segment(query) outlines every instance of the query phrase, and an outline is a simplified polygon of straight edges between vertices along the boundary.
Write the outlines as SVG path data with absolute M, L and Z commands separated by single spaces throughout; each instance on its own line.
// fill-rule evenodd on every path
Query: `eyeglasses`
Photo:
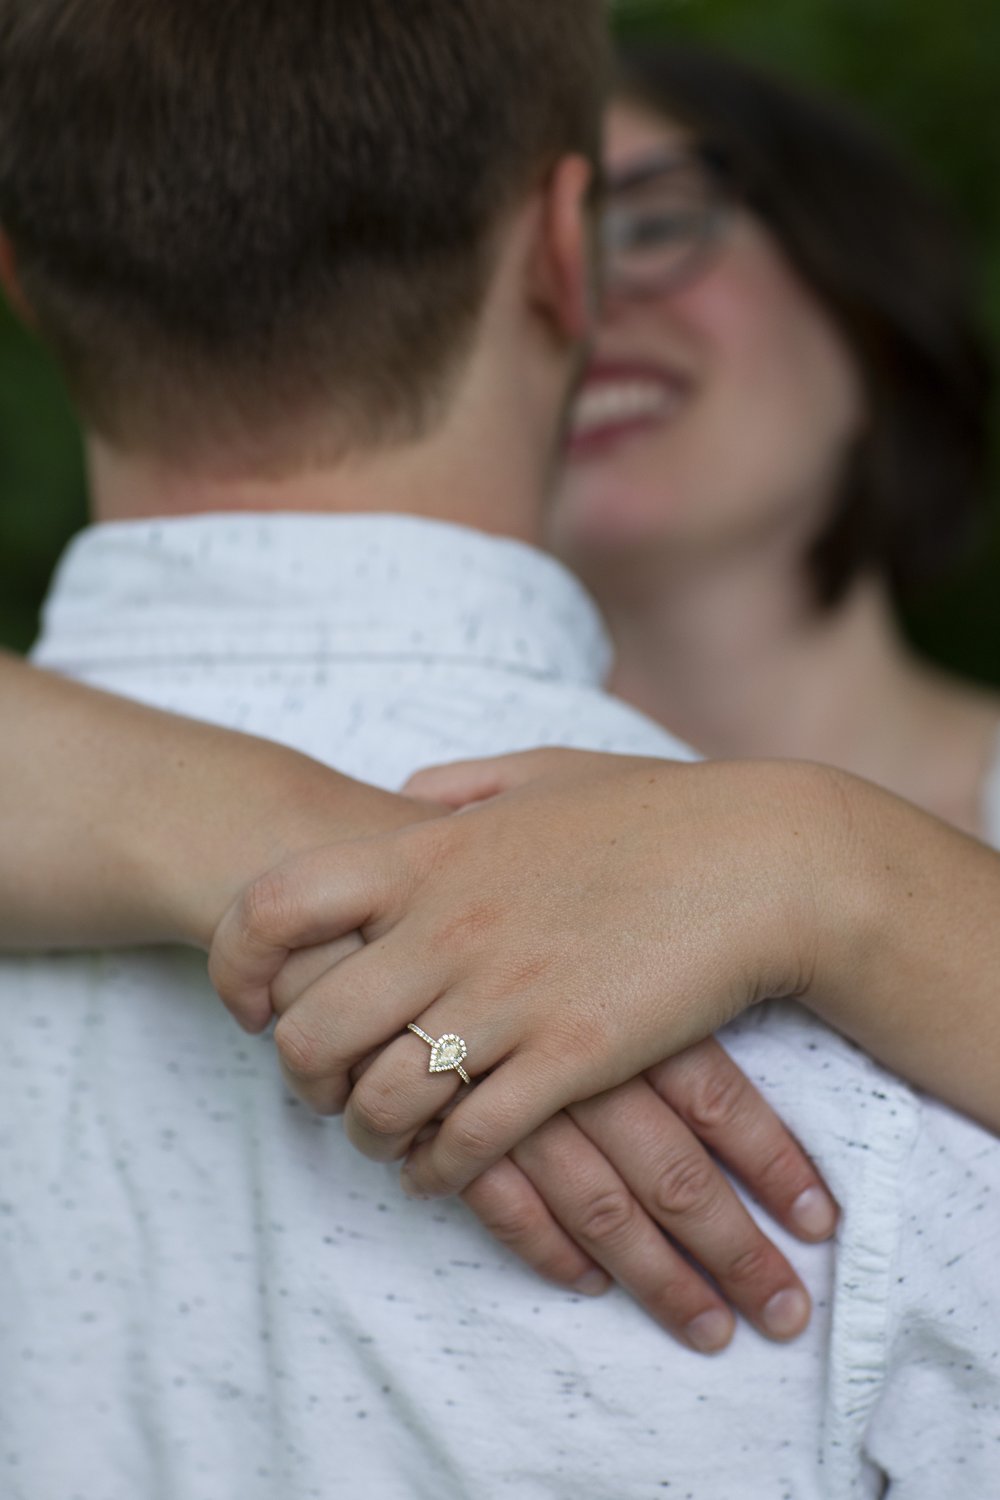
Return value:
M 734 205 L 733 187 L 723 157 L 707 146 L 658 153 L 608 181 L 602 224 L 606 288 L 613 294 L 644 298 L 676 290 L 703 272 L 715 253 L 729 223 Z

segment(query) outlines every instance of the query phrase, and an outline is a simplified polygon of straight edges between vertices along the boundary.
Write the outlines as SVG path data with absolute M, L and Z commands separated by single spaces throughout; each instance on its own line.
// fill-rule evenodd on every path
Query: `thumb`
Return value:
M 209 952 L 209 977 L 223 1002 L 244 1029 L 254 1034 L 267 1028 L 274 1010 L 270 988 L 292 952 L 331 942 L 359 929 L 388 929 L 395 921 L 403 888 L 408 884 L 408 862 L 401 857 L 392 834 L 377 838 L 312 850 L 273 868 L 247 886 L 221 919 Z

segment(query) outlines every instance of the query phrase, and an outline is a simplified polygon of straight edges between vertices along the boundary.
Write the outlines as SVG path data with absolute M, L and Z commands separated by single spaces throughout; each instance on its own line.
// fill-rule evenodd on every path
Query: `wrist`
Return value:
M 336 778 L 321 765 L 282 747 L 268 743 L 251 741 L 227 749 L 224 786 L 207 793 L 203 785 L 194 789 L 192 812 L 198 826 L 189 833 L 193 845 L 186 848 L 174 837 L 161 866 L 163 883 L 156 900 L 168 925 L 167 939 L 207 949 L 222 916 L 246 884 L 308 843 L 336 836 Z
M 376 830 L 375 811 L 394 798 L 347 780 L 308 757 L 271 742 L 227 736 L 218 765 L 210 756 L 181 798 L 191 813 L 169 832 L 155 869 L 149 871 L 152 883 L 150 909 L 161 916 L 164 940 L 208 948 L 220 919 L 245 885 L 297 852 Z
M 796 999 L 818 1012 L 838 1007 L 849 984 L 848 976 L 869 928 L 866 893 L 858 879 L 858 868 L 865 863 L 852 777 L 819 763 L 778 760 L 720 764 L 721 773 L 733 776 L 726 816 L 742 829 L 736 851 L 748 850 L 745 867 L 739 869 L 739 883 L 749 892 L 742 929 L 749 956 L 745 970 L 749 1000 Z
M 892 836 L 885 819 L 897 799 L 861 779 L 836 769 L 816 766 L 813 789 L 816 827 L 819 835 L 811 851 L 814 958 L 809 982 L 801 997 L 803 1003 L 828 1024 L 871 1048 L 874 1018 L 872 1011 L 887 944 L 891 946 L 890 887 L 893 877 Z
M 276 744 L 247 738 L 238 758 L 231 743 L 224 745 L 227 791 L 208 826 L 201 825 L 198 836 L 202 859 L 199 869 L 176 848 L 166 867 L 166 884 L 159 902 L 170 924 L 170 940 L 209 949 L 219 922 L 243 889 L 258 877 L 296 855 L 336 843 L 366 837 L 439 816 L 440 809 L 353 780 L 304 755 Z M 202 807 L 207 800 L 203 791 L 197 799 Z
M 831 913 L 831 871 L 839 868 L 831 850 L 842 835 L 834 773 L 814 764 L 785 761 L 706 762 L 662 772 L 664 820 L 659 834 L 669 902 L 679 854 L 684 860 L 684 877 L 699 894 L 691 918 L 704 921 L 706 951 L 715 952 L 718 978 L 722 979 L 715 1026 L 723 1025 L 748 1007 L 765 999 L 804 999 L 813 995 L 818 975 L 826 973 L 828 945 L 840 926 Z M 655 888 L 655 868 L 646 883 Z M 686 801 L 688 817 L 678 816 Z

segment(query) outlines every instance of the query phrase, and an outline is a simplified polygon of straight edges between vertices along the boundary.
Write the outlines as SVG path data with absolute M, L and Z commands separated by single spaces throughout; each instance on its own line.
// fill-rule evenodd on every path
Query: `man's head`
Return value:
M 411 438 L 435 418 L 473 342 L 505 222 L 573 154 L 595 159 L 607 63 L 603 0 L 104 0 L 0 0 L 0 213 L 24 303 L 62 362 L 84 419 L 106 442 L 125 450 L 191 456 L 224 442 L 250 450 L 260 437 L 280 466 L 283 433 L 300 453 L 302 424 L 321 420 L 343 447 Z

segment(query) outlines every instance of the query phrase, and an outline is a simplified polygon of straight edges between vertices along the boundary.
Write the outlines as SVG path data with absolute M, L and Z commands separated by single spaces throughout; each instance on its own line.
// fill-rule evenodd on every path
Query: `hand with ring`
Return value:
M 777 1280 L 792 1293 L 799 1287 L 786 1263 L 758 1232 L 684 1119 L 724 1156 L 787 1225 L 795 1227 L 797 1200 L 806 1237 L 822 1237 L 832 1226 L 835 1213 L 806 1159 L 717 1047 L 694 1050 L 694 1064 L 659 1063 L 678 1043 L 657 1038 L 646 1057 L 632 1044 L 617 1080 L 600 1071 L 621 1038 L 594 1024 L 644 982 L 668 1000 L 681 967 L 672 961 L 671 924 L 653 925 L 648 901 L 664 902 L 645 877 L 618 893 L 624 943 L 601 945 L 591 910 L 595 894 L 607 894 L 592 874 L 619 840 L 591 814 L 581 832 L 583 860 L 557 843 L 530 797 L 525 807 L 506 801 L 498 826 L 487 808 L 422 827 L 435 830 L 429 842 L 367 841 L 343 850 L 318 850 L 254 883 L 220 929 L 212 955 L 213 978 L 233 1012 L 246 1021 L 274 1002 L 281 1015 L 276 1035 L 286 1073 L 301 1096 L 324 1113 L 347 1107 L 347 1130 L 365 1152 L 382 1160 L 412 1152 L 415 1167 L 452 1141 L 467 1154 L 459 1181 L 413 1181 L 416 1192 L 464 1189 L 473 1208 L 537 1267 L 571 1283 L 604 1265 L 673 1330 L 692 1322 L 677 1311 L 678 1275 L 691 1291 L 693 1274 L 659 1232 L 667 1226 L 761 1327 Z M 733 997 L 718 1011 L 719 958 L 729 936 L 714 924 L 702 958 L 706 983 L 687 973 L 687 993 L 709 1012 L 692 1028 L 696 1036 L 728 1016 Z M 546 1023 L 530 1041 L 547 1065 L 538 1071 L 539 1097 L 518 1082 L 518 1052 L 496 1023 L 511 1018 Z M 298 953 L 274 982 L 291 949 L 319 943 L 356 923 L 370 941 L 333 968 L 321 958 Z M 469 1105 L 502 1079 L 513 1091 L 492 1090 L 502 1113 L 492 1134 L 462 1120 Z M 615 775 L 627 774 L 640 793 L 679 768 L 618 760 Z M 446 1047 L 432 1072 L 433 1046 L 451 1039 L 460 1051 L 459 1063 L 473 1078 L 492 1068 L 487 1084 L 466 1088 Z M 692 878 L 674 891 L 682 919 L 705 893 L 696 859 Z M 806 1314 L 793 1295 L 771 1312 L 789 1333 Z M 460 995 L 475 996 L 483 1026 L 469 1027 L 471 1008 L 449 993 L 464 966 L 470 976 Z M 668 1105 L 660 1085 L 674 1067 L 691 1088 Z M 689 921 L 675 921 L 682 958 L 698 960 Z M 676 871 L 683 874 L 687 849 L 668 839 Z M 699 1277 L 692 1285 L 719 1312 L 718 1298 Z M 353 1069 L 377 1053 L 352 1093 Z M 545 892 L 549 881 L 570 900 L 567 909 Z M 576 1016 L 548 999 L 584 1001 Z M 556 959 L 543 960 L 540 948 L 555 940 Z M 516 831 L 513 840 L 499 837 L 505 823 Z M 432 1136 L 425 1128 L 451 1110 Z M 469 879 L 468 858 L 483 879 Z
M 279 1022 L 275 1035 L 282 1058 L 318 1109 L 345 1110 L 346 1129 L 360 1150 L 381 1161 L 410 1155 L 406 1173 L 413 1192 L 427 1196 L 460 1192 L 560 1110 L 585 1103 L 708 1037 L 759 998 L 797 994 L 808 986 L 817 955 L 812 840 L 796 833 L 819 770 L 805 768 L 798 781 L 785 767 L 682 766 L 658 761 L 579 755 L 571 766 L 462 813 L 368 840 L 307 854 L 258 881 L 219 930 L 211 958 L 213 978 L 234 1014 L 259 1014 L 287 949 L 360 929 L 366 945 L 312 983 Z M 454 1070 L 431 1071 L 428 1044 L 407 1030 L 412 1021 L 437 1044 L 448 1035 L 465 1045 L 462 1067 L 478 1086 L 467 1088 Z M 460 1090 L 461 1096 L 431 1140 L 416 1140 Z M 383 1049 L 352 1093 L 350 1070 L 378 1047 Z M 267 946 L 268 911 L 281 941 Z M 249 924 L 257 932 L 253 945 L 242 940 Z

